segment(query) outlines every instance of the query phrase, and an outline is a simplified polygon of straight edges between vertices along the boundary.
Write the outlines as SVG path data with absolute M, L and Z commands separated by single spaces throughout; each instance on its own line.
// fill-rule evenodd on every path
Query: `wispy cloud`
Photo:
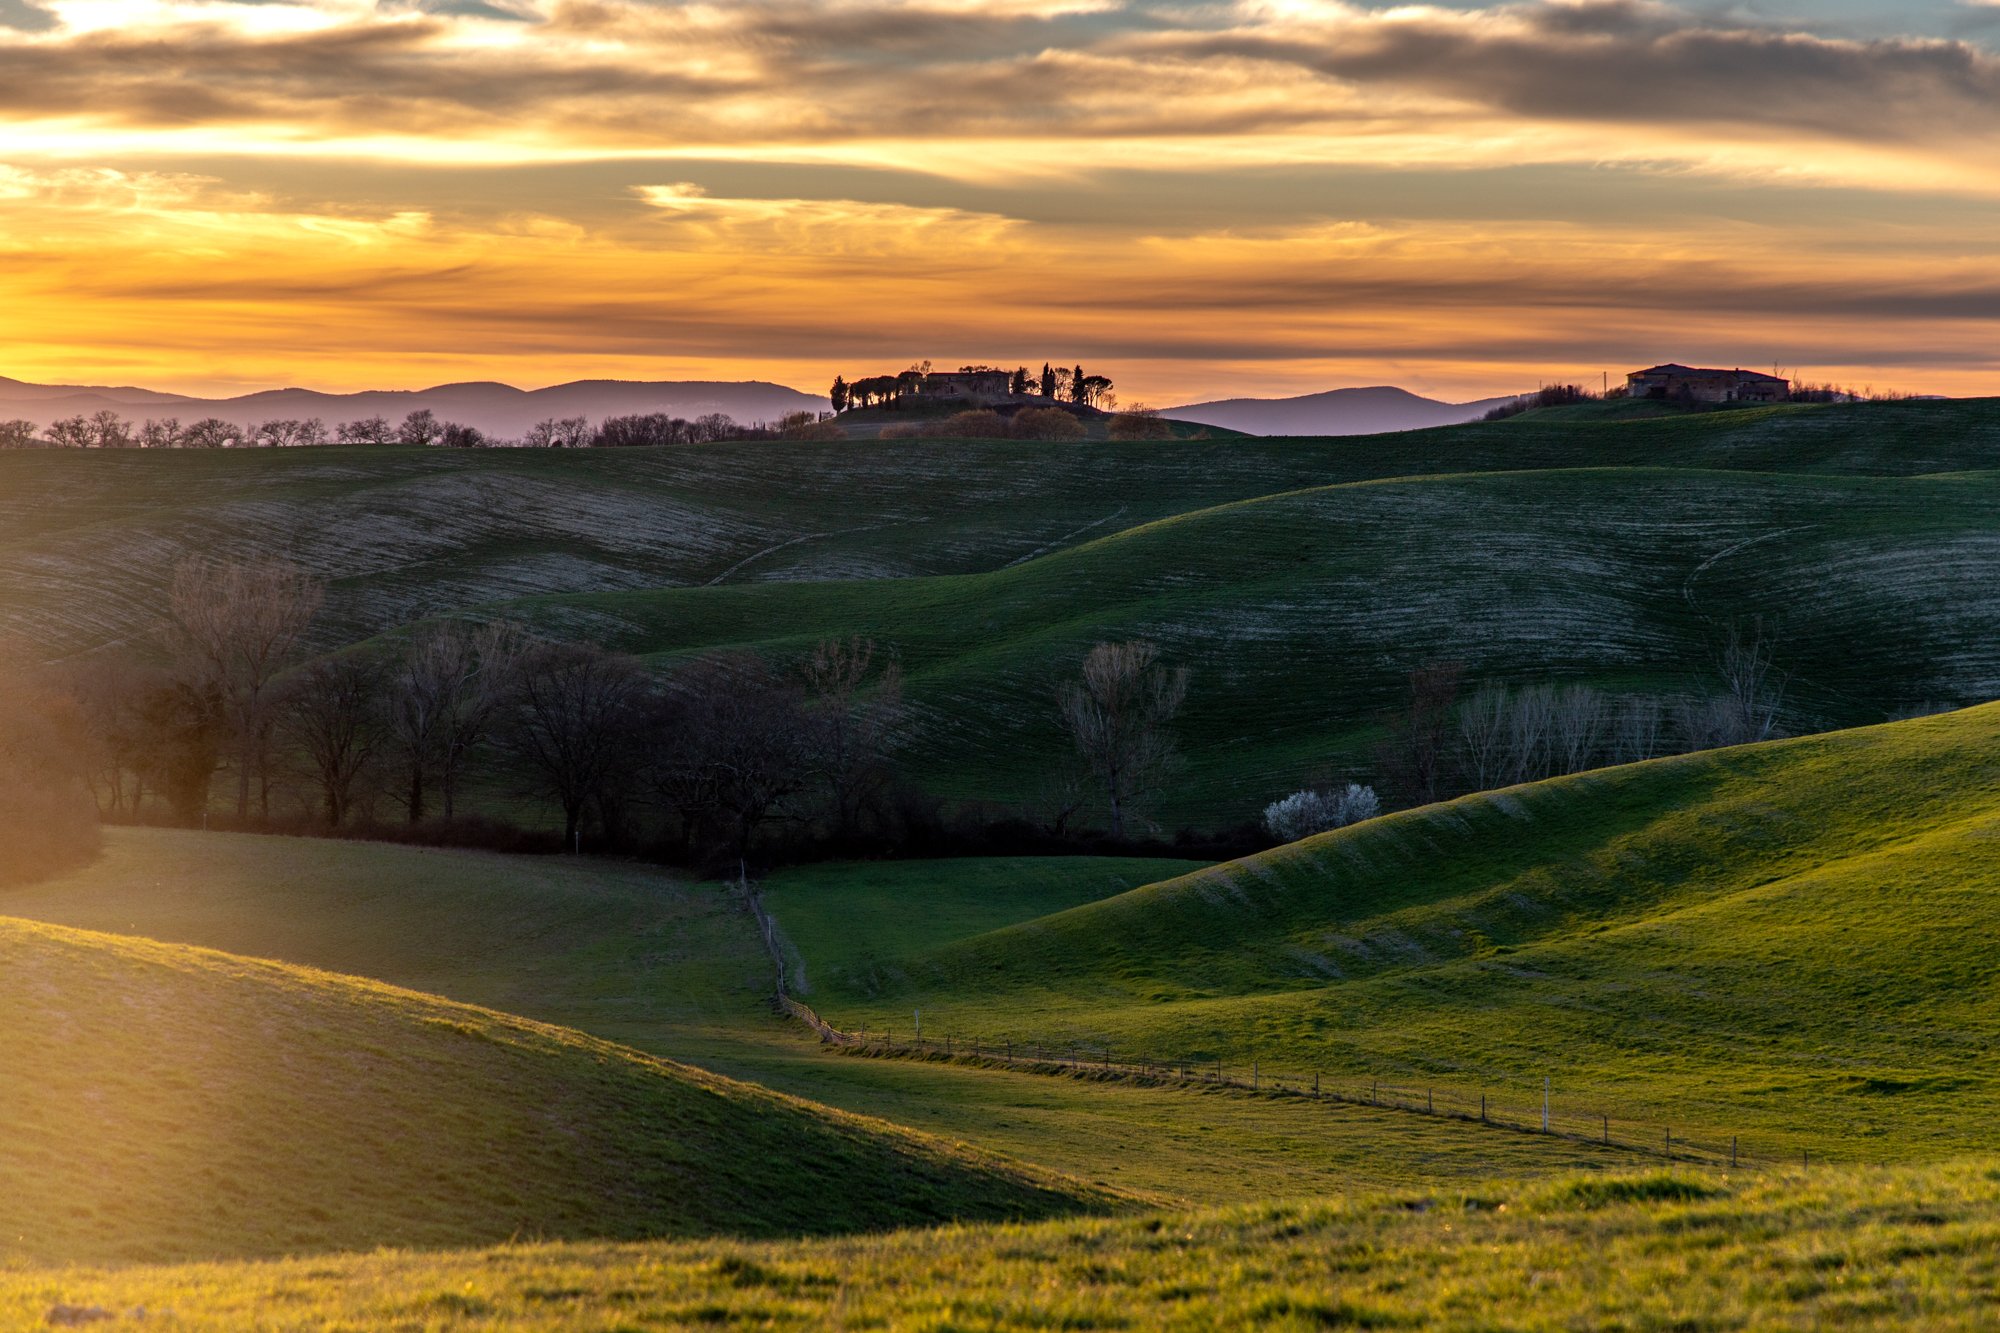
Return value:
M 274 345 L 372 377 L 432 346 L 590 367 L 655 355 L 744 366 L 756 355 L 809 360 L 814 345 L 916 355 L 931 336 L 969 356 L 1066 340 L 1096 357 L 1218 360 L 1272 367 L 1275 377 L 1423 372 L 1476 390 L 1539 378 L 1552 355 L 1592 360 L 1627 328 L 1679 330 L 1692 343 L 1811 360 L 1786 338 L 1850 358 L 1849 331 L 1896 327 L 1877 363 L 1948 343 L 1947 330 L 2000 330 L 1974 214 L 2000 200 L 2000 60 L 1976 41 L 1912 36 L 1857 39 L 1645 0 L 1526 0 L 1467 8 L 1307 0 L 280 0 L 0 0 L 0 130 L 15 165 L 0 175 L 0 244 L 21 261 L 0 277 L 0 301 L 38 314 L 46 358 L 87 359 L 94 338 L 185 364 L 205 345 L 263 365 Z M 466 213 L 417 195 L 388 205 L 342 193 L 371 163 L 428 164 L 618 164 L 585 198 L 538 193 L 524 168 L 519 196 Z M 1637 205 L 1587 224 L 1495 168 L 1563 165 L 1706 201 L 1649 223 Z M 1479 182 L 1447 221 L 1402 216 L 1369 196 L 1364 172 Z M 1826 191 L 1822 221 L 1696 218 L 1716 187 Z M 254 159 L 323 161 L 319 196 L 283 199 L 244 185 Z M 1271 177 L 1338 170 L 1344 183 L 1270 215 Z M 1168 209 L 1120 194 L 1120 172 L 1147 171 L 1204 207 Z M 866 168 L 880 195 L 841 193 L 823 173 Z M 709 178 L 748 163 L 769 189 L 721 189 Z M 175 174 L 164 163 L 203 154 L 208 175 Z M 977 202 L 939 203 L 939 181 Z

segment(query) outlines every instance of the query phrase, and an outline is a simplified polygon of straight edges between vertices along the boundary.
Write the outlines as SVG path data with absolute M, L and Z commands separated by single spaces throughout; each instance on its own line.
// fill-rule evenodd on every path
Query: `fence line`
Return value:
M 1168 1087 L 1207 1087 L 1277 1098 L 1296 1098 L 1383 1109 L 1602 1146 L 1671 1161 L 1737 1169 L 1780 1165 L 1779 1158 L 1746 1152 L 1738 1136 L 1693 1138 L 1664 1123 L 1612 1115 L 1608 1109 L 1582 1110 L 1569 1101 L 1559 1107 L 1547 1082 L 1541 1099 L 1441 1087 L 1264 1069 L 1258 1061 L 1231 1069 L 1219 1060 L 1162 1060 L 1129 1056 L 1114 1059 L 1114 1052 L 950 1034 L 938 1039 L 914 1035 L 900 1042 L 889 1032 L 847 1031 L 836 1026 L 791 994 L 784 947 L 776 925 L 746 877 L 739 881 L 746 905 L 757 923 L 774 970 L 774 1007 L 811 1028 L 823 1043 L 863 1056 L 979 1064 L 1030 1072 Z

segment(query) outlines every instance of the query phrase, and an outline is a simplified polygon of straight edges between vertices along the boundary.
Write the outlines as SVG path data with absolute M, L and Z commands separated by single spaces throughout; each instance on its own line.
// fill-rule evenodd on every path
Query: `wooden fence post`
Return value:
M 1603 1131 L 1602 1138 L 1604 1143 L 1608 1145 L 1610 1143 L 1608 1127 L 1608 1114 L 1603 1115 Z

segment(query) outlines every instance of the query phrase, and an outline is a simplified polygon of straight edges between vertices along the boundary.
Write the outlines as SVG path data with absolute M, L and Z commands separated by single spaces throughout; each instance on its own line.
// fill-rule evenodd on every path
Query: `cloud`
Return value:
M 12 29 L 27 33 L 44 32 L 58 27 L 60 21 L 54 13 L 28 0 L 0 0 L 0 29 Z
M 1951 149 L 2000 131 L 2000 61 L 1969 42 L 1833 40 L 1628 0 L 1512 4 L 1464 11 L 1412 5 L 1379 11 L 1326 0 L 1264 0 L 1180 10 L 1082 0 L 1002 0 L 950 6 L 871 0 L 659 4 L 638 0 L 296 0 L 263 26 L 226 17 L 234 7 L 201 0 L 162 0 L 119 24 L 98 0 L 51 0 L 75 15 L 64 38 L 0 44 L 0 111 L 23 135 L 36 123 L 59 126 L 63 146 L 197 140 L 205 130 L 229 126 L 238 150 L 291 151 L 302 141 L 378 156 L 398 142 L 414 154 L 484 152 L 548 160 L 575 153 L 710 152 L 892 161 L 950 175 L 1021 170 L 1088 172 L 1103 144 L 1154 143 L 1160 153 L 1210 161 L 1489 161 L 1496 145 L 1547 161 L 1704 157 L 1725 132 L 1731 151 L 1783 170 L 1801 140 L 1860 152 L 1891 145 L 1966 175 L 1986 171 Z
M 123 360 L 273 366 L 282 354 L 340 366 L 352 383 L 416 364 L 425 376 L 552 373 L 771 372 L 758 358 L 800 362 L 820 382 L 827 347 L 878 360 L 1130 356 L 1163 387 L 1216 364 L 1287 367 L 1276 374 L 1396 379 L 1411 365 L 1473 391 L 1557 377 L 1656 330 L 1651 355 L 1825 364 L 1874 336 L 1879 367 L 1916 354 L 1971 377 L 2000 328 L 2000 293 L 1980 267 L 2000 186 L 2000 64 L 1977 44 L 1912 38 L 1842 39 L 1638 0 L 1375 7 L 1328 0 L 355 0 L 43 0 L 41 30 L 0 29 L 0 130 L 16 165 L 0 172 L 0 306 L 36 322 L 41 356 L 98 346 Z M 1617 196 L 1588 210 L 1547 182 L 1555 163 Z M 1775 180 L 1796 203 L 1763 212 L 1727 202 Z M 392 189 L 378 179 L 389 163 L 419 176 Z
M 1249 59 L 1363 84 L 1419 91 L 1519 116 L 1631 126 L 1734 126 L 1748 130 L 1791 130 L 1865 141 L 1980 137 L 2000 128 L 2000 59 L 1966 42 L 1915 39 L 1839 40 L 1702 16 L 1639 0 L 1585 0 L 1458 11 L 1419 7 L 1373 12 L 1344 5 L 1245 11 L 1248 21 L 1226 32 L 1164 35 L 1147 40 L 1147 48 L 1187 59 Z

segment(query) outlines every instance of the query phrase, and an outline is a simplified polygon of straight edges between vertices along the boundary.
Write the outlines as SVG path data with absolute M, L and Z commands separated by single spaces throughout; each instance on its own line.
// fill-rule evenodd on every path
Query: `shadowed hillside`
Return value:
M 0 1254 L 49 1261 L 154 1260 L 358 1248 L 493 1243 L 512 1237 L 632 1237 L 710 1233 L 782 1234 L 1038 1215 L 1103 1204 L 1086 1187 L 559 1029 L 372 983 L 210 952 L 0 919 L 0 1067 L 10 1071 L 0 1117 Z
M 322 641 L 354 639 L 409 619 L 506 597 L 772 580 L 875 578 L 988 571 L 1166 516 L 1315 485 L 1390 477 L 1493 470 L 1634 465 L 1893 475 L 1990 468 L 2000 459 L 2000 401 L 1768 409 L 1629 423 L 1511 421 L 1369 439 L 1189 441 L 1065 444 L 947 441 L 759 442 L 629 451 L 318 449 L 227 451 L 0 451 L 0 640 L 63 654 L 144 631 L 174 562 L 197 552 L 228 558 L 282 555 L 333 581 Z
M 781 584 L 534 600 L 495 608 L 550 632 L 664 656 L 741 646 L 796 658 L 821 637 L 863 633 L 900 652 L 916 712 L 905 758 L 934 788 L 959 797 L 1030 801 L 1049 780 L 1065 749 L 1052 700 L 1054 688 L 1097 640 L 1144 636 L 1195 676 L 1179 725 L 1189 763 L 1160 807 L 1164 821 L 1243 821 L 1315 773 L 1332 770 L 1371 780 L 1380 718 L 1403 703 L 1408 670 L 1430 660 L 1461 661 L 1471 681 L 1585 680 L 1617 692 L 1662 694 L 1709 689 L 1719 624 L 1760 616 L 1778 625 L 1778 666 L 1789 678 L 1789 723 L 1799 730 L 1876 721 L 1925 702 L 1977 702 L 2000 693 L 2000 476 L 1888 479 L 1603 469 L 1457 476 L 1328 487 L 1256 500 L 1153 523 L 994 574 L 898 581 Z

